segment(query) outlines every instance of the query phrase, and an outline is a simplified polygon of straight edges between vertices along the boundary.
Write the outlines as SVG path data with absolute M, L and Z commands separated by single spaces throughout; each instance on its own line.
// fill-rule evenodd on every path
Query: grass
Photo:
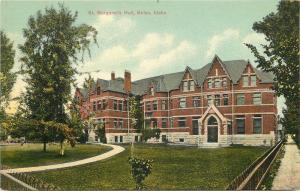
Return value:
M 22 146 L 19 144 L 16 145 L 6 146 L 0 146 L 1 156 L 1 164 L 12 168 L 21 167 L 37 166 L 44 165 L 48 165 L 67 162 L 74 161 L 90 157 L 95 156 L 108 151 L 112 149 L 106 146 L 94 145 L 86 145 L 78 144 L 74 147 L 66 146 L 64 157 L 59 155 L 59 145 L 47 145 L 47 152 L 43 152 L 43 144 L 25 144 Z
M 240 173 L 267 149 L 266 147 L 233 147 L 213 149 L 198 149 L 194 147 L 166 146 L 164 145 L 135 145 L 133 154 L 137 157 L 154 160 L 152 174 L 146 178 L 145 183 L 147 189 L 174 189 L 178 190 L 197 189 L 223 189 Z M 130 154 L 129 146 L 125 146 L 126 150 L 118 155 L 106 160 L 97 162 L 82 166 L 57 171 L 57 170 L 30 174 L 38 177 L 46 182 L 55 184 L 65 190 L 109 190 L 116 189 L 120 190 L 127 189 L 134 189 L 135 186 L 130 174 L 130 167 L 128 163 L 128 158 Z

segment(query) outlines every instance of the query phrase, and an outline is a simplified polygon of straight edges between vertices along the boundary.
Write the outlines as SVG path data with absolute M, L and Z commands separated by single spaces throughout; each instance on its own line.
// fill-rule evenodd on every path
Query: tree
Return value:
M 13 137 L 19 137 L 24 136 L 27 140 L 36 141 L 41 141 L 44 143 L 43 150 L 46 151 L 46 143 L 47 143 L 49 139 L 54 139 L 59 141 L 60 143 L 60 155 L 63 156 L 64 154 L 64 144 L 65 140 L 69 141 L 72 147 L 73 146 L 75 145 L 75 141 L 73 129 L 69 128 L 66 124 L 54 122 L 55 121 L 48 121 L 29 119 L 31 120 L 24 118 L 14 118 L 8 123 L 10 123 L 12 127 L 11 134 Z M 57 132 L 54 134 L 50 132 L 52 132 Z
M 92 42 L 97 43 L 96 39 L 97 31 L 92 27 L 85 24 L 77 26 L 75 24 L 78 15 L 77 12 L 73 13 L 62 5 L 60 3 L 57 11 L 54 7 L 44 9 L 44 13 L 38 11 L 35 17 L 31 16 L 28 21 L 28 27 L 23 30 L 23 35 L 25 39 L 25 43 L 19 47 L 23 55 L 21 59 L 22 63 L 22 70 L 25 75 L 25 80 L 28 86 L 24 97 L 24 101 L 29 111 L 29 118 L 40 121 L 54 121 L 60 123 L 67 123 L 67 116 L 65 110 L 65 106 L 71 99 L 71 88 L 75 81 L 76 67 L 79 63 L 84 61 L 86 50 L 90 54 L 89 47 Z M 56 130 L 52 128 L 54 135 Z
M 263 33 L 268 44 L 262 46 L 265 56 L 260 53 L 259 52 L 256 47 L 250 44 L 245 45 L 249 47 L 256 58 L 256 62 L 258 63 L 258 67 L 267 72 L 272 72 L 275 76 L 275 89 L 278 96 L 282 95 L 285 97 L 287 109 L 284 111 L 285 125 L 290 124 L 284 127 L 291 133 L 296 133 L 300 127 L 300 93 L 299 48 L 299 11 L 300 1 L 280 1 L 276 13 L 271 13 L 265 17 L 261 21 L 253 23 L 253 30 L 259 33 Z M 290 116 L 299 116 L 295 118 Z
M 5 117 L 5 109 L 8 104 L 9 98 L 10 93 L 16 80 L 16 74 L 12 72 L 11 71 L 14 65 L 15 50 L 13 48 L 13 44 L 3 31 L 0 31 L 0 36 L 1 49 L 0 51 L 1 53 L 0 80 L 0 120 L 3 120 Z
M 107 142 L 105 134 L 105 126 L 104 122 L 100 122 L 99 124 L 95 125 L 96 126 L 95 133 L 102 143 L 106 143 Z
M 130 157 L 129 159 L 129 163 L 131 166 L 131 174 L 136 184 L 136 189 L 139 190 L 140 190 L 144 188 L 143 180 L 144 182 L 145 178 L 151 174 L 152 166 L 153 161 L 151 160 L 140 159 L 135 157 Z
M 68 122 L 67 122 L 69 127 L 73 129 L 74 132 L 76 137 L 80 139 L 78 140 L 82 143 L 84 143 L 87 141 L 82 140 L 82 138 L 84 135 L 83 128 L 84 130 L 84 125 L 82 120 L 81 119 L 79 108 L 78 104 L 76 99 L 73 99 L 70 105 L 68 118 Z
M 131 123 L 132 127 L 136 129 L 138 133 L 141 133 L 142 135 L 142 141 L 147 142 L 148 139 L 153 138 L 159 139 L 161 130 L 157 128 L 154 128 L 144 127 L 144 118 L 141 103 L 141 97 L 139 96 L 130 96 L 129 99 L 129 116 L 131 120 Z

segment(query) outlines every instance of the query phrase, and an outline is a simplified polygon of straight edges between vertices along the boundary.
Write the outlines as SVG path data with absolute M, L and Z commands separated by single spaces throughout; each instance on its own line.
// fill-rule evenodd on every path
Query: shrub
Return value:
M 151 160 L 139 159 L 134 157 L 130 157 L 129 159 L 129 163 L 131 166 L 131 174 L 136 184 L 136 189 L 139 190 L 143 188 L 144 188 L 143 182 L 147 176 L 151 174 L 152 166 L 152 164 L 153 160 Z

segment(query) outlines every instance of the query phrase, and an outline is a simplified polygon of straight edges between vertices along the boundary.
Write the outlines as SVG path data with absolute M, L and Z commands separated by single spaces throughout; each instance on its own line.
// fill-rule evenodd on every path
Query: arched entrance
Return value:
M 210 116 L 207 122 L 207 142 L 218 142 L 218 123 L 217 119 L 213 116 Z

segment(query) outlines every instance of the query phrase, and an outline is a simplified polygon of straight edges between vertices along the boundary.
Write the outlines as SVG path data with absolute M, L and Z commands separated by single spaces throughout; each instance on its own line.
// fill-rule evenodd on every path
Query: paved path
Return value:
M 113 149 L 107 152 L 94 157 L 89 158 L 80 160 L 77 161 L 64 163 L 51 165 L 45 166 L 27 167 L 23 168 L 19 168 L 11 169 L 1 170 L 1 172 L 9 173 L 20 172 L 32 172 L 48 170 L 59 169 L 63 168 L 72 167 L 85 164 L 94 162 L 106 159 L 113 156 L 118 154 L 124 151 L 125 150 L 123 147 L 115 145 L 105 144 L 101 144 L 103 145 L 112 147 Z
M 273 182 L 273 185 L 272 190 L 300 190 L 300 151 L 297 147 L 293 140 L 290 136 L 288 136 L 288 140 L 286 145 L 285 146 L 285 153 L 280 165 L 279 170 Z

